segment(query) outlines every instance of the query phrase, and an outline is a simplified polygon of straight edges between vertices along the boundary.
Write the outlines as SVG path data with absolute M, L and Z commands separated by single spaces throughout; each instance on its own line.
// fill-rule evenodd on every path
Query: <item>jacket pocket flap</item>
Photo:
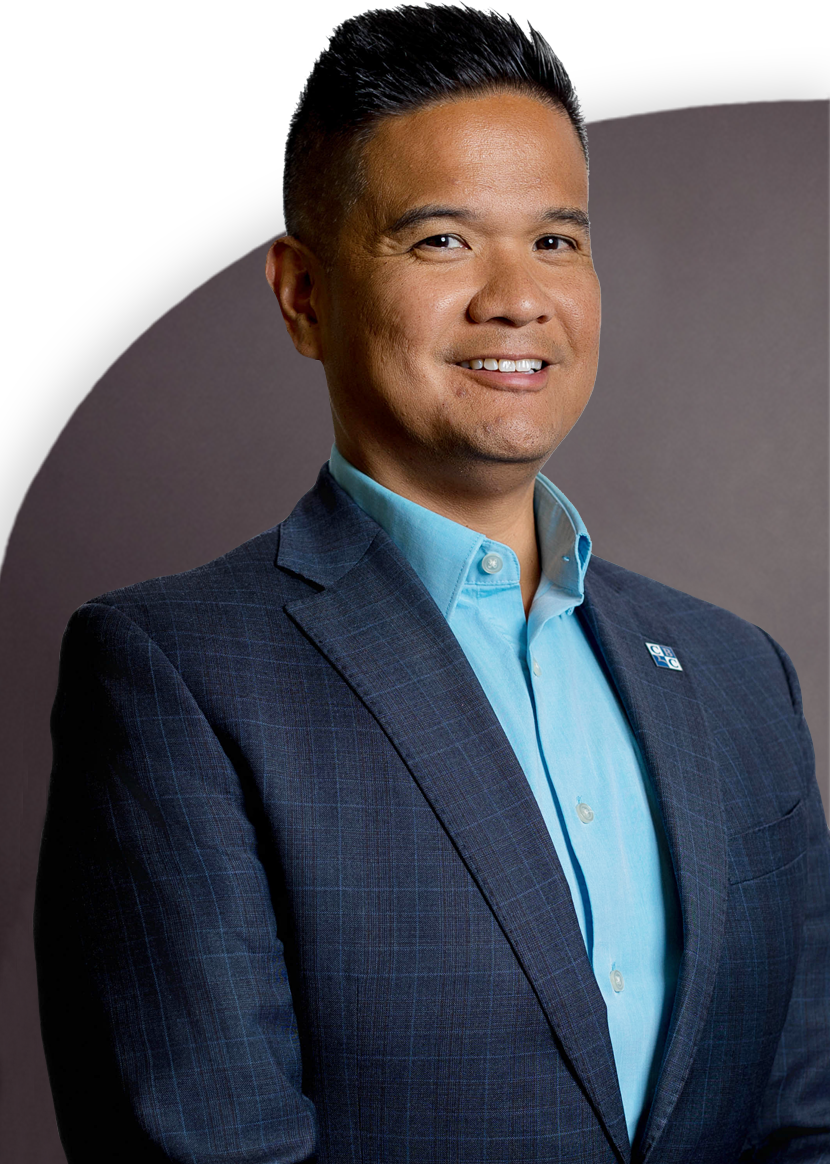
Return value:
M 733 884 L 756 879 L 785 867 L 797 860 L 806 847 L 806 837 L 803 816 L 803 801 L 799 801 L 786 815 L 769 823 L 730 837 L 729 842 L 729 881 Z

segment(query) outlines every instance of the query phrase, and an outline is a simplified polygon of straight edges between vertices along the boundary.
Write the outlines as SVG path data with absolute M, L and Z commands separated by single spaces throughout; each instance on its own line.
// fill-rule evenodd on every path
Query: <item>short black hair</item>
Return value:
M 587 135 L 575 92 L 566 71 L 546 40 L 533 27 L 527 36 L 513 18 L 460 6 L 428 5 L 424 7 L 405 5 L 396 8 L 372 10 L 339 24 L 313 68 L 292 119 L 286 147 L 284 177 L 284 210 L 287 233 L 301 240 L 325 260 L 340 221 L 359 193 L 359 153 L 382 119 L 459 97 L 509 90 L 524 92 L 553 105 L 569 117 L 587 161 Z

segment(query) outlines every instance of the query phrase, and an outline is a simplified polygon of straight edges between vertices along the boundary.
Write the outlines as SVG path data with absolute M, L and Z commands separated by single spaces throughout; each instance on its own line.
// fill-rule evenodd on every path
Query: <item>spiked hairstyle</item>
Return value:
M 339 224 L 362 191 L 361 151 L 382 119 L 450 100 L 508 90 L 526 93 L 554 106 L 570 119 L 587 160 L 587 138 L 575 91 L 564 68 L 546 40 L 533 28 L 527 36 L 513 18 L 479 11 L 465 6 L 408 6 L 370 11 L 348 20 L 335 29 L 328 46 L 314 65 L 292 120 L 286 146 L 284 177 L 284 208 L 287 233 L 306 243 L 325 262 L 331 260 Z

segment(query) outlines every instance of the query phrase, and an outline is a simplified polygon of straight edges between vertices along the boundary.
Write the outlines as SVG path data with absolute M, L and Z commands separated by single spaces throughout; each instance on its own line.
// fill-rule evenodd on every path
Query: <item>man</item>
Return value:
M 762 632 L 725 612 L 595 558 L 577 509 L 537 471 L 577 420 L 594 386 L 600 294 L 590 255 L 584 130 L 570 82 L 546 43 L 504 19 L 458 8 L 401 8 L 346 21 L 316 65 L 292 125 L 286 158 L 286 234 L 270 250 L 267 272 L 297 350 L 325 365 L 337 444 L 316 485 L 283 524 L 205 567 L 102 596 L 76 612 L 66 634 L 54 719 L 55 765 L 39 880 L 38 931 L 43 1027 L 61 1131 L 70 1162 L 525 1161 L 817 1161 L 830 1159 L 830 852 L 795 675 L 785 653 Z

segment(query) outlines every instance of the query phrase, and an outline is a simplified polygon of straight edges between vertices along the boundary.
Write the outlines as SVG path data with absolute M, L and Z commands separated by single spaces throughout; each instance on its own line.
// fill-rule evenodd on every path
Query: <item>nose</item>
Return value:
M 525 256 L 511 258 L 503 254 L 489 263 L 483 281 L 470 300 L 467 311 L 470 321 L 477 323 L 494 322 L 520 328 L 533 322 L 542 323 L 549 321 L 553 313 L 550 287 L 543 286 L 532 269 L 532 261 Z

